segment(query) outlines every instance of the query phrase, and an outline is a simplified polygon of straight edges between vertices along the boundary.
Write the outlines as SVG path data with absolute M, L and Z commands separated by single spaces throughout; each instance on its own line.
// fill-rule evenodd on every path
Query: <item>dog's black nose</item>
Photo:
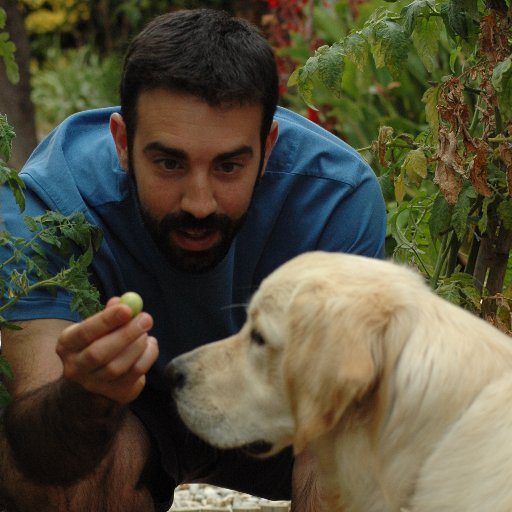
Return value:
M 172 390 L 178 390 L 182 388 L 185 384 L 185 375 L 172 360 L 167 366 L 165 372 L 165 377 L 168 384 Z

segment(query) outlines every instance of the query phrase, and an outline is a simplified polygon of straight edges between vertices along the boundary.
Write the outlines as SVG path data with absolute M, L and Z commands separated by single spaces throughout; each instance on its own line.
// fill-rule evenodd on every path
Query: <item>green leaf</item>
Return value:
M 498 92 L 502 92 L 507 86 L 509 82 L 510 78 L 510 74 L 512 66 L 512 58 L 510 55 L 508 58 L 497 64 L 493 71 L 491 80 L 494 87 Z
M 4 159 L 6 162 L 10 160 L 12 149 L 12 142 L 15 136 L 14 128 L 8 123 L 7 116 L 4 114 L 0 114 L 0 157 Z
M 39 235 L 39 238 L 46 243 L 53 246 L 58 249 L 62 246 L 62 241 L 51 231 L 41 231 Z
M 386 202 L 395 201 L 395 196 L 394 187 L 391 179 L 390 178 L 389 174 L 383 174 L 377 178 L 380 185 L 383 196 Z
M 464 9 L 464 4 L 463 0 L 447 0 L 449 1 L 441 6 L 440 13 L 445 25 L 448 34 L 454 41 L 458 35 L 463 39 L 467 39 L 469 34 L 468 17 Z
M 464 12 L 467 14 L 468 18 L 474 20 L 479 20 L 478 0 L 461 0 L 462 2 Z
M 393 77 L 398 78 L 402 71 L 408 55 L 409 45 L 409 40 L 403 29 L 398 23 L 387 20 L 381 20 L 374 28 L 374 36 L 372 42 L 372 50 L 377 67 L 387 67 Z
M 512 56 L 510 56 L 495 66 L 491 79 L 493 87 L 494 87 L 497 93 L 499 107 L 503 117 L 508 119 L 512 118 Z
M 5 33 L 0 33 L 0 57 L 3 57 L 4 63 L 5 64 L 7 77 L 10 81 L 10 82 L 15 84 L 19 82 L 19 69 L 16 63 L 14 55 L 16 50 L 16 47 L 12 41 L 8 40 L 8 34 L 4 32 Z
M 460 192 L 457 203 L 453 206 L 452 225 L 459 241 L 462 241 L 466 232 L 469 214 L 472 204 L 470 199 L 475 199 L 477 194 L 472 186 L 468 186 Z
M 439 86 L 434 86 L 426 90 L 423 96 L 421 101 L 425 104 L 425 109 L 426 119 L 433 134 L 435 139 L 437 139 L 439 130 L 439 114 L 437 108 L 438 104 L 439 90 Z
M 422 149 L 418 148 L 408 152 L 402 164 L 401 168 L 411 182 L 417 186 L 421 185 L 422 181 L 427 175 L 427 159 Z
M 404 30 L 407 36 L 410 36 L 413 32 L 415 28 L 416 23 L 427 13 L 432 12 L 433 8 L 433 3 L 429 0 L 415 0 L 402 9 L 401 14 L 404 19 L 403 24 Z
M 483 201 L 482 206 L 480 217 L 477 224 L 479 231 L 482 234 L 487 231 L 488 219 L 488 209 L 490 204 L 495 200 L 495 196 L 488 196 L 490 197 L 485 197 Z
M 5 29 L 6 19 L 7 18 L 5 10 L 2 8 L 0 8 L 0 29 Z
M 20 212 L 24 211 L 25 205 L 25 200 L 23 192 L 25 188 L 25 183 L 21 179 L 17 171 L 9 167 L 0 159 L 0 185 L 7 183 L 11 190 L 14 196 L 19 208 Z
M 77 261 L 80 266 L 87 267 L 92 263 L 94 252 L 92 244 L 90 244 L 86 251 L 83 252 L 79 257 Z
M 400 204 L 403 200 L 405 196 L 405 192 L 404 173 L 402 168 L 402 170 L 397 177 L 396 175 L 396 177 L 394 183 L 394 190 L 396 202 Z
M 415 29 L 412 35 L 413 44 L 418 56 L 428 72 L 432 72 L 439 67 L 438 63 L 439 45 L 440 36 L 442 25 L 438 17 L 432 16 L 427 18 L 421 18 L 417 21 Z
M 363 70 L 366 63 L 370 48 L 368 42 L 362 34 L 358 32 L 348 35 L 343 41 L 343 49 L 346 56 L 361 72 Z
M 450 229 L 453 209 L 453 206 L 448 203 L 442 194 L 438 194 L 435 199 L 433 204 L 429 221 L 429 228 L 432 239 L 440 238 L 441 235 Z
M 470 274 L 462 272 L 458 272 L 442 279 L 439 287 L 435 290 L 438 295 L 453 303 L 457 304 L 471 311 L 476 312 L 480 310 L 480 301 L 481 297 L 479 292 L 475 286 L 473 276 Z
M 31 232 L 35 232 L 39 229 L 39 225 L 33 217 L 25 216 L 23 219 L 25 224 L 27 227 Z
M 16 296 L 24 296 L 28 294 L 30 284 L 28 279 L 26 269 L 21 273 L 16 269 L 11 272 L 10 277 L 10 281 L 11 285 L 8 291 L 9 298 L 12 298 Z
M 502 222 L 504 227 L 508 230 L 512 230 L 512 199 L 506 199 L 501 201 L 497 208 L 497 213 Z
M 345 55 L 343 47 L 340 43 L 336 43 L 329 47 L 326 47 L 324 51 L 320 52 L 318 56 L 318 72 L 321 80 L 326 87 L 337 96 L 340 96 L 344 67 L 344 59 Z
M 299 76 L 301 71 L 301 67 L 298 67 L 293 71 L 288 79 L 287 86 L 289 87 L 293 87 L 298 85 L 299 81 Z
M 313 78 L 318 69 L 318 56 L 313 56 L 308 58 L 308 59 L 303 67 L 299 69 L 297 77 L 297 83 L 300 95 L 305 103 L 310 107 L 316 109 L 313 104 L 313 93 L 314 85 Z
M 22 328 L 18 325 L 6 320 L 4 317 L 0 316 L 0 327 L 5 328 L 12 330 L 21 330 Z

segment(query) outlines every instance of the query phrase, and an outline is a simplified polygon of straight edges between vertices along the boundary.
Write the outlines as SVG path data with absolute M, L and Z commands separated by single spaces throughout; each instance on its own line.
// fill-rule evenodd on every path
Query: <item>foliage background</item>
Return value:
M 388 205 L 387 256 L 416 266 L 439 294 L 482 316 L 507 332 L 511 330 L 512 271 L 509 256 L 512 245 L 512 106 L 512 0 L 186 0 L 16 0 L 17 13 L 23 20 L 31 51 L 29 63 L 31 92 L 39 138 L 74 111 L 116 104 L 122 54 L 129 40 L 151 17 L 170 10 L 195 7 L 222 8 L 259 24 L 275 48 L 281 79 L 282 104 L 309 117 L 360 150 L 376 172 Z M 9 79 L 16 79 L 10 38 L 0 35 L 0 54 L 5 58 Z
M 296 28 L 278 35 L 284 41 L 279 52 L 285 63 L 299 61 L 286 84 L 296 86 L 309 115 L 358 147 L 377 173 L 388 205 L 388 255 L 396 260 L 417 266 L 439 294 L 482 316 L 506 332 L 511 328 L 510 300 L 511 294 L 510 250 L 512 245 L 512 45 L 512 14 L 510 0 L 486 2 L 475 0 L 392 0 L 388 2 L 295 2 Z M 288 2 L 274 2 L 278 15 L 290 8 Z M 297 108 L 297 98 L 288 96 L 291 105 Z

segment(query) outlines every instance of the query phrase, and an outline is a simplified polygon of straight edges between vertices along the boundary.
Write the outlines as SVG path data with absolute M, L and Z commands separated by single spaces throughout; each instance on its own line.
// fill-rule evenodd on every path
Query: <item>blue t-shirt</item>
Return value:
M 48 210 L 55 210 L 67 215 L 79 211 L 103 230 L 104 240 L 91 265 L 91 278 L 104 300 L 129 290 L 138 292 L 144 300 L 144 309 L 154 317 L 153 335 L 159 340 L 160 356 L 148 377 L 148 385 L 164 389 L 160 376 L 166 364 L 172 357 L 205 343 L 228 336 L 239 330 L 245 319 L 245 306 L 262 279 L 284 262 L 303 252 L 317 250 L 355 253 L 382 258 L 386 224 L 384 201 L 374 173 L 357 152 L 339 139 L 303 117 L 279 107 L 275 117 L 279 124 L 279 137 L 269 159 L 265 174 L 256 189 L 246 222 L 223 261 L 207 274 L 185 274 L 171 268 L 144 228 L 135 200 L 132 181 L 120 166 L 109 128 L 109 119 L 115 107 L 78 113 L 65 120 L 38 146 L 20 173 L 26 185 L 26 215 L 39 215 Z M 52 295 L 41 289 L 4 313 L 11 320 L 56 318 L 78 321 L 79 317 L 69 309 L 70 297 L 64 292 Z M 4 187 L 0 193 L 0 228 L 27 237 L 27 232 L 9 191 Z M 0 247 L 0 261 L 5 261 L 8 249 Z

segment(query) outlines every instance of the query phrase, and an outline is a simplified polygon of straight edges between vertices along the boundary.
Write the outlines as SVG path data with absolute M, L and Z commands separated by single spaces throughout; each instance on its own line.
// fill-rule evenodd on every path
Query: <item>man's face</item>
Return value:
M 142 216 L 150 233 L 173 267 L 183 271 L 203 272 L 211 269 L 223 259 L 243 222 L 250 203 L 256 182 L 267 161 L 261 161 L 260 133 L 262 106 L 249 106 L 213 107 L 193 96 L 158 89 L 141 93 L 137 106 L 137 121 L 131 154 L 128 153 L 124 123 L 119 115 L 112 116 L 111 127 L 122 166 L 132 174 L 135 180 Z M 277 126 L 273 127 L 265 145 L 266 158 L 277 136 Z

